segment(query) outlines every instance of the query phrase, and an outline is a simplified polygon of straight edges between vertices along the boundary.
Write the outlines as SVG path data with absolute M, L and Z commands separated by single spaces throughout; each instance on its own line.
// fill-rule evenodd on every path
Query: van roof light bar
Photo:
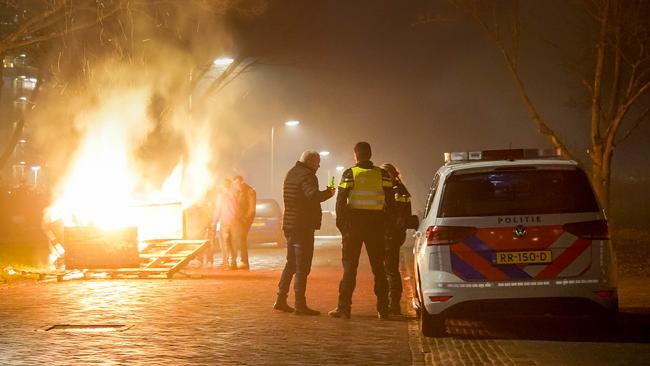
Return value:
M 445 163 L 452 162 L 481 161 L 510 160 L 548 158 L 557 158 L 561 156 L 559 149 L 505 149 L 501 150 L 491 150 L 462 152 L 444 152 L 444 159 Z

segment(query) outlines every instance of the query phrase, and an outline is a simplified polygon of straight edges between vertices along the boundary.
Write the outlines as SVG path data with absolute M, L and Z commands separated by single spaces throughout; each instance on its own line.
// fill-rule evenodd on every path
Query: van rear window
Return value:
M 585 173 L 579 169 L 523 169 L 519 170 L 502 170 L 486 172 L 452 175 L 446 181 L 438 217 L 454 217 L 564 213 L 595 212 L 599 211 L 597 202 Z
M 269 201 L 258 201 L 256 204 L 256 217 L 268 218 L 277 217 L 281 215 L 280 209 L 276 202 Z

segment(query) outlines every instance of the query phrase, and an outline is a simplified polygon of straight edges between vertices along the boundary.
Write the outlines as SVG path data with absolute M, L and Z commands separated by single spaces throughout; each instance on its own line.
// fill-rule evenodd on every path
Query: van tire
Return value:
M 418 275 L 416 294 L 420 305 L 419 313 L 420 319 L 420 329 L 423 335 L 427 337 L 444 337 L 446 334 L 446 327 L 445 320 L 444 316 L 439 314 L 433 315 L 429 314 L 426 308 L 421 292 L 421 287 L 419 277 Z M 419 268 L 417 272 L 419 274 Z
M 446 335 L 446 331 L 445 318 L 441 315 L 433 315 L 429 314 L 425 307 L 420 308 L 420 329 L 423 335 L 427 337 L 442 337 Z

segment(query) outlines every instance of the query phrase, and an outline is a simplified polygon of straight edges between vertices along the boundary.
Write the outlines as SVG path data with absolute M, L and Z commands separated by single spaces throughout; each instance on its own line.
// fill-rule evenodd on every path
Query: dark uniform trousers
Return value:
M 287 297 L 292 279 L 295 274 L 294 290 L 296 303 L 300 305 L 304 305 L 307 279 L 311 269 L 314 247 L 314 230 L 302 229 L 297 229 L 289 231 L 285 231 L 285 236 L 287 240 L 287 260 L 278 285 L 279 291 L 278 295 L 282 297 Z
M 384 313 L 388 310 L 388 285 L 384 268 L 384 252 L 385 248 L 384 235 L 384 213 L 368 211 L 369 212 L 350 212 L 349 228 L 343 236 L 342 245 L 342 261 L 344 272 L 339 287 L 338 308 L 350 311 L 352 301 L 352 295 L 356 286 L 356 278 L 362 244 L 365 244 L 374 278 L 374 292 L 377 297 L 377 311 Z
M 399 305 L 402 293 L 402 282 L 399 269 L 400 259 L 400 249 L 406 238 L 406 231 L 399 231 L 401 232 L 392 233 L 386 236 L 385 259 L 385 270 L 388 281 L 390 302 L 391 306 Z

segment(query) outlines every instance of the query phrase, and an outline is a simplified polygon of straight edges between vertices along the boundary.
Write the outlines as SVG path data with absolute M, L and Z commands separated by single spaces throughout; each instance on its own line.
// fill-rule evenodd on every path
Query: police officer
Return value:
M 384 266 L 384 236 L 387 217 L 392 214 L 394 203 L 393 185 L 390 177 L 386 171 L 373 165 L 371 161 L 371 146 L 366 142 L 358 142 L 354 148 L 354 152 L 356 165 L 344 171 L 339 186 L 336 207 L 336 223 L 342 235 L 342 261 L 344 273 L 339 286 L 338 307 L 328 313 L 331 317 L 340 318 L 350 318 L 352 295 L 356 285 L 356 276 L 362 244 L 365 244 L 375 282 L 374 290 L 377 297 L 377 308 L 379 319 L 388 319 L 388 286 Z
M 392 180 L 395 203 L 395 208 L 394 212 L 386 226 L 385 245 L 386 243 L 384 264 L 389 286 L 389 313 L 392 315 L 401 315 L 400 301 L 402 293 L 402 283 L 399 269 L 400 257 L 400 249 L 406 237 L 406 232 L 408 225 L 408 221 L 411 216 L 411 195 L 403 183 L 399 172 L 393 164 L 385 163 L 380 166 L 390 175 Z

